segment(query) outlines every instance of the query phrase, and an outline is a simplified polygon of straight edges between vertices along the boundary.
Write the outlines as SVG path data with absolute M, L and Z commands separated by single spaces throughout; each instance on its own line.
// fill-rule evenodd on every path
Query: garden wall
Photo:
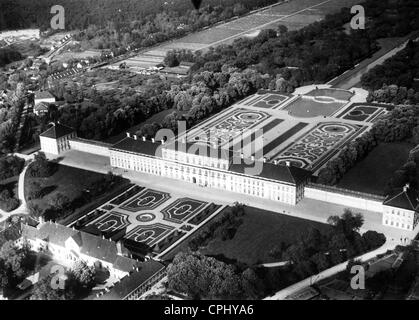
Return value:
M 327 202 L 346 206 L 359 209 L 383 213 L 383 208 L 382 204 L 384 200 L 384 197 L 373 195 L 332 187 L 320 185 L 311 184 L 305 188 L 304 196 L 307 198 L 323 201 Z
M 70 140 L 70 147 L 72 150 L 76 150 L 84 152 L 98 155 L 108 157 L 110 157 L 109 149 L 111 146 L 111 144 L 89 140 L 78 138 L 74 138 Z

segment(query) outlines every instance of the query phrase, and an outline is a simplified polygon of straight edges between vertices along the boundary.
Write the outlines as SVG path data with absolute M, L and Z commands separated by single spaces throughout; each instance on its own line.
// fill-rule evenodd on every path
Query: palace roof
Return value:
M 52 127 L 40 134 L 40 136 L 50 138 L 57 139 L 70 134 L 74 132 L 75 131 L 73 128 L 57 123 L 58 124 L 54 124 Z
M 251 162 L 250 164 L 246 164 L 243 160 L 238 164 L 235 164 L 240 161 L 237 159 L 235 159 L 230 167 L 230 170 L 237 173 L 251 175 L 279 181 L 286 182 L 294 184 L 298 184 L 311 177 L 312 173 L 307 170 L 293 166 L 289 166 L 280 164 L 277 165 L 272 163 L 259 161 Z M 257 170 L 260 166 L 261 172 L 253 174 L 246 173 L 245 170 L 247 171 L 251 169 Z
M 383 205 L 395 207 L 408 210 L 416 211 L 418 208 L 418 196 L 416 192 L 411 188 L 404 187 L 401 191 L 395 192 L 386 197 L 386 198 L 383 203 Z
M 135 139 L 131 137 L 127 137 L 110 147 L 113 149 L 130 152 L 148 155 L 151 156 L 158 156 L 157 154 L 159 151 L 159 146 L 161 146 L 161 142 L 153 142 L 148 140 L 144 141 L 141 139 Z
M 153 260 L 149 260 L 147 261 L 139 263 L 135 271 L 124 277 L 111 288 L 109 292 L 97 298 L 97 299 L 102 300 L 121 300 L 127 297 L 131 293 L 139 287 L 158 272 L 165 268 L 163 264 L 157 261 Z
M 134 269 L 138 263 L 137 261 L 128 257 L 129 251 L 119 244 L 111 240 L 93 235 L 55 223 L 47 222 L 38 225 L 37 227 L 33 227 L 26 225 L 22 225 L 22 237 L 33 240 L 42 240 L 65 248 L 67 240 L 71 238 L 77 245 L 79 247 L 80 253 L 112 264 L 114 268 L 123 271 L 128 272 Z
M 35 99 L 55 99 L 55 97 L 48 91 L 36 91 L 35 94 Z
M 228 148 L 217 147 L 210 144 L 191 142 L 185 142 L 177 140 L 174 142 L 169 143 L 164 147 L 167 149 L 175 149 L 178 151 L 196 155 L 205 155 L 212 158 L 223 159 L 228 160 L 233 157 L 232 147 Z

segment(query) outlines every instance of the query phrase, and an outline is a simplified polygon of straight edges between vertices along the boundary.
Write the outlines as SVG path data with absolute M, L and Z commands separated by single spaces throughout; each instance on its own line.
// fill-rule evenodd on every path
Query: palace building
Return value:
M 57 155 L 65 151 L 70 149 L 70 144 L 69 140 L 76 137 L 76 132 L 71 128 L 67 126 L 57 123 L 47 130 L 40 135 L 40 139 L 41 151 L 52 154 Z
M 94 266 L 103 270 L 108 270 L 109 276 L 117 280 L 112 285 L 97 293 L 96 299 L 113 299 L 128 300 L 137 299 L 144 293 L 151 288 L 166 275 L 166 266 L 161 262 L 151 259 L 141 262 L 132 258 L 132 254 L 120 241 L 116 242 L 110 239 L 94 235 L 55 223 L 42 221 L 36 226 L 32 226 L 24 224 L 21 225 L 20 237 L 14 240 L 16 244 L 21 245 L 27 242 L 31 247 L 31 249 L 37 252 L 50 254 L 55 260 L 60 262 L 67 266 L 70 266 L 79 261 L 83 261 L 90 266 Z
M 387 197 L 383 203 L 383 217 L 382 221 L 384 225 L 390 226 L 403 229 L 412 230 L 417 225 L 419 218 L 419 202 L 418 195 L 407 184 L 403 189 L 391 194 Z
M 179 127 L 179 134 L 173 133 L 149 139 L 127 132 L 127 136 L 113 145 L 100 142 L 77 138 L 74 129 L 57 124 L 41 135 L 41 150 L 47 153 L 56 154 L 72 149 L 109 158 L 112 167 L 179 180 L 205 187 L 228 191 L 275 201 L 289 205 L 296 205 L 305 198 L 326 202 L 382 214 L 382 223 L 391 227 L 412 231 L 419 221 L 417 211 L 417 200 L 411 201 L 407 209 L 404 201 L 399 200 L 403 193 L 387 197 L 313 183 L 313 179 L 322 167 L 350 142 L 369 130 L 377 117 L 386 113 L 385 107 L 360 105 L 351 101 L 355 93 L 323 86 L 314 88 L 299 89 L 298 94 L 288 95 L 272 92 L 262 92 L 249 97 L 229 107 L 189 129 Z
M 173 144 L 166 144 L 161 142 L 149 141 L 145 139 L 139 139 L 135 136 L 127 137 L 110 148 L 110 160 L 111 166 L 180 180 L 200 185 L 259 197 L 294 205 L 304 197 L 304 186 L 308 183 L 312 172 L 294 166 L 268 163 L 267 162 L 258 164 L 255 159 L 251 165 L 246 164 L 245 159 L 234 156 L 233 152 L 224 149 L 207 146 L 207 156 L 200 154 L 200 148 L 193 148 L 194 144 L 186 143 L 186 146 L 177 141 Z M 257 170 L 258 166 L 262 170 L 258 173 L 246 173 Z

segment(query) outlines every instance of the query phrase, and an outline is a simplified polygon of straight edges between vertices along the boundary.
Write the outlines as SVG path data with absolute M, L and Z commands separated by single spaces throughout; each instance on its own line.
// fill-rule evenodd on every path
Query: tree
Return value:
M 42 279 L 41 279 L 36 283 L 34 285 L 31 296 L 30 297 L 31 300 L 65 300 L 65 294 L 64 290 L 58 289 L 54 289 L 51 285 L 52 280 L 54 276 L 55 275 L 48 275 L 48 276 Z
M 31 216 L 35 218 L 43 217 L 44 213 L 44 211 L 39 205 L 34 203 L 35 202 L 29 201 L 27 203 L 27 208 Z
M 369 230 L 362 234 L 362 238 L 365 244 L 368 249 L 375 249 L 381 246 L 385 243 L 386 239 L 386 237 L 382 234 L 372 230 Z
M 2 246 L 0 250 L 0 263 L 3 268 L 2 277 L 2 283 L 9 285 L 15 285 L 24 278 L 31 269 L 33 264 L 33 255 L 31 254 L 29 245 L 27 243 L 23 243 L 22 247 L 17 247 L 13 241 L 6 241 Z
M 236 298 L 242 296 L 241 287 L 241 277 L 235 273 L 233 267 L 217 260 L 215 258 L 207 257 L 199 253 L 187 253 L 181 252 L 175 256 L 174 260 L 167 269 L 169 288 L 187 294 L 196 299 L 203 298 L 208 298 L 212 299 L 221 298 Z
M 32 178 L 33 177 L 49 177 L 52 173 L 52 167 L 47 158 L 46 157 L 45 153 L 41 152 L 39 152 L 34 156 L 34 160 L 30 166 L 30 170 Z
M 359 213 L 353 214 L 351 210 L 347 208 L 346 208 L 343 213 L 341 217 L 337 216 L 330 216 L 328 219 L 328 223 L 334 226 L 336 230 L 343 232 L 343 234 L 347 235 L 353 232 L 358 232 L 359 230 L 362 226 L 364 222 L 364 219 L 361 213 Z
M 31 181 L 29 186 L 29 190 L 28 199 L 32 200 L 33 199 L 37 199 L 41 197 L 42 193 L 42 186 L 40 182 L 36 181 Z
M 80 284 L 83 288 L 90 288 L 94 286 L 96 273 L 94 266 L 88 266 L 86 262 L 85 262 L 81 260 L 76 262 L 71 271 L 74 277 Z
M 173 50 L 169 50 L 166 55 L 164 59 L 164 64 L 169 67 L 173 67 L 178 66 L 180 62 L 178 59 L 176 52 Z

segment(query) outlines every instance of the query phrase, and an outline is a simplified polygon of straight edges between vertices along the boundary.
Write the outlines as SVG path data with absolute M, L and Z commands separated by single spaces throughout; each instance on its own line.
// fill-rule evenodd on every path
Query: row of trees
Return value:
M 415 106 L 407 105 L 405 106 L 398 106 L 388 113 L 385 118 L 378 120 L 369 131 L 353 141 L 349 142 L 335 158 L 328 162 L 326 166 L 319 171 L 318 180 L 319 184 L 334 185 L 342 178 L 344 174 L 367 155 L 379 142 L 390 142 L 401 141 L 412 137 L 412 132 L 419 132 L 419 109 Z
M 395 55 L 386 60 L 383 64 L 378 65 L 371 69 L 361 77 L 361 83 L 364 88 L 371 90 L 378 90 L 382 88 L 384 84 L 392 84 L 409 89 L 412 88 L 417 88 L 416 80 L 418 80 L 419 68 L 419 44 L 416 42 L 411 40 L 407 43 L 406 47 Z
M 314 228 L 301 240 L 288 246 L 283 245 L 276 251 L 275 258 L 290 262 L 286 269 L 274 272 L 268 269 L 256 267 L 250 268 L 242 266 L 228 264 L 211 257 L 207 257 L 200 253 L 188 251 L 177 254 L 167 270 L 169 289 L 184 293 L 196 299 L 257 299 L 282 286 L 290 283 L 290 279 L 297 281 L 322 271 L 334 265 L 341 263 L 358 255 L 377 248 L 385 243 L 385 235 L 372 231 L 367 231 L 361 236 L 359 231 L 363 224 L 364 220 L 361 214 L 354 214 L 347 208 L 341 216 L 332 216 L 328 219 L 331 229 L 322 232 Z
M 408 89 L 406 87 L 395 85 L 388 85 L 384 84 L 380 89 L 374 90 L 370 90 L 367 98 L 367 102 L 389 103 L 394 105 L 405 104 L 419 104 L 419 92 L 412 88 Z
M 195 299 L 256 299 L 260 298 L 262 281 L 253 270 L 249 268 L 241 272 L 233 266 L 217 260 L 214 258 L 205 256 L 197 252 L 181 252 L 175 256 L 174 261 L 167 267 L 168 288 L 186 294 Z
M 313 228 L 305 238 L 296 243 L 289 246 L 282 254 L 282 259 L 291 262 L 291 270 L 301 279 L 320 272 L 332 266 L 343 262 L 353 257 L 379 247 L 385 243 L 385 235 L 372 231 L 368 231 L 361 235 L 359 231 L 363 224 L 364 220 L 361 214 L 354 214 L 349 209 L 345 209 L 344 213 L 340 216 L 333 216 L 329 217 L 328 222 L 332 227 L 331 232 L 321 232 L 317 229 Z
M 16 144 L 16 135 L 19 123 L 21 111 L 22 111 L 23 107 L 27 101 L 27 93 L 25 89 L 23 84 L 17 84 L 16 90 L 10 93 L 9 94 L 6 101 L 7 102 L 0 106 L 0 156 L 2 156 L 13 151 Z

